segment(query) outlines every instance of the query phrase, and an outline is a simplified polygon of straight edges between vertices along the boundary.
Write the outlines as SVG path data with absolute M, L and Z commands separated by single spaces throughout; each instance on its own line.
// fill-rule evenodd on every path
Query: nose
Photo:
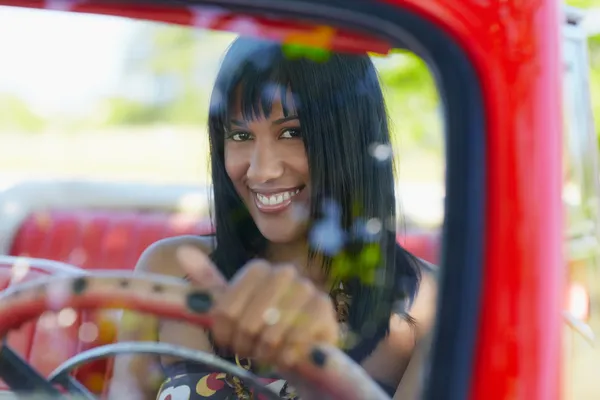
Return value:
M 249 167 L 247 171 L 247 177 L 249 181 L 255 184 L 265 183 L 276 179 L 282 176 L 284 171 L 284 164 L 281 155 L 276 151 L 276 147 L 269 143 L 261 142 L 257 140 L 255 143 Z

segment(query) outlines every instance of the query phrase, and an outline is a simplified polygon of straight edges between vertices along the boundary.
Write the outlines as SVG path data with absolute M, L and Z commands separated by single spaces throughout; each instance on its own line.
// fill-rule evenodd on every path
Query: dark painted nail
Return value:
M 187 307 L 192 311 L 200 314 L 208 312 L 212 306 L 213 302 L 212 301 L 212 297 L 205 292 L 196 291 L 198 292 L 190 292 L 187 296 Z
M 314 364 L 319 367 L 323 367 L 325 364 L 327 359 L 327 355 L 321 349 L 317 348 L 313 348 L 311 352 L 311 359 Z
M 162 285 L 158 284 L 155 284 L 152 289 L 152 291 L 156 292 L 157 293 L 161 293 L 163 290 L 164 289 Z
M 88 283 L 85 277 L 77 277 L 72 283 L 72 290 L 74 294 L 78 295 L 84 292 L 86 288 Z

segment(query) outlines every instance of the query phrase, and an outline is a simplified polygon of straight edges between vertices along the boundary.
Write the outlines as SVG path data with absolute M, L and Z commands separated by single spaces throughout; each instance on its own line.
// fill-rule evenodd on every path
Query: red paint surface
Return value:
M 459 42 L 470 57 L 479 74 L 487 113 L 487 176 L 486 236 L 482 311 L 472 386 L 471 399 L 500 400 L 510 399 L 547 400 L 560 398 L 561 318 L 564 265 L 563 261 L 561 184 L 562 176 L 562 144 L 561 97 L 562 61 L 559 54 L 561 25 L 559 3 L 551 0 L 534 0 L 525 2 L 461 0 L 417 1 L 419 0 L 391 1 L 412 9 L 440 26 Z

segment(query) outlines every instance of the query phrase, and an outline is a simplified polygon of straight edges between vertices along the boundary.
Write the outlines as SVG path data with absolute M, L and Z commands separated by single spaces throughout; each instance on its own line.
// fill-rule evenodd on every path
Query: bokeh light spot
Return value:
M 85 322 L 80 325 L 79 331 L 79 339 L 83 342 L 90 343 L 95 341 L 98 337 L 99 332 L 98 328 L 95 323 L 89 322 Z
M 24 258 L 18 258 L 13 265 L 11 271 L 11 281 L 14 283 L 19 282 L 24 279 L 28 272 L 30 268 L 29 261 Z
M 69 254 L 68 259 L 68 263 L 78 266 L 84 266 L 87 260 L 87 254 L 86 250 L 80 247 L 79 248 L 72 249 L 74 250 Z
M 368 220 L 365 227 L 367 232 L 372 235 L 377 235 L 375 234 L 381 233 L 380 232 L 382 228 L 382 224 L 380 220 L 376 218 L 373 218 Z
M 53 330 L 57 328 L 58 326 L 57 314 L 50 311 L 46 311 L 39 317 L 38 322 L 38 326 L 44 330 Z
M 389 160 L 392 156 L 393 152 L 391 146 L 387 144 L 375 143 L 370 146 L 370 154 L 379 161 L 383 162 Z
M 70 308 L 64 308 L 58 313 L 57 318 L 58 325 L 62 326 L 63 327 L 67 327 L 72 325 L 76 322 L 77 318 L 77 313 L 74 309 Z

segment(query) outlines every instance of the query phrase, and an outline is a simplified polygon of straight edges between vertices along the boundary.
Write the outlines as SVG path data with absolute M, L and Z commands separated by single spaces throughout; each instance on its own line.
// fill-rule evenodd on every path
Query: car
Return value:
M 37 1 L 23 2 L 0 0 L 0 5 L 51 9 L 43 12 L 68 12 L 107 15 L 255 35 L 329 51 L 388 53 L 392 47 L 412 50 L 432 66 L 444 106 L 445 188 L 431 204 L 444 205 L 444 218 L 422 227 L 414 220 L 398 239 L 419 257 L 440 264 L 442 274 L 434 350 L 430 359 L 426 399 L 488 399 L 523 398 L 534 400 L 579 397 L 577 377 L 569 383 L 570 370 L 578 371 L 598 355 L 580 342 L 593 342 L 598 319 L 596 307 L 600 286 L 593 278 L 597 273 L 598 225 L 598 181 L 597 152 L 590 112 L 585 36 L 580 28 L 581 14 L 549 0 L 538 0 L 524 4 L 447 0 L 424 2 L 406 0 L 338 2 L 334 0 L 270 2 L 221 0 L 217 2 L 117 1 Z M 23 318 L 10 317 L 11 297 L 48 283 L 80 285 L 83 277 L 93 284 L 107 278 L 96 270 L 131 270 L 143 249 L 158 239 L 183 234 L 210 234 L 208 186 L 102 182 L 47 179 L 7 184 L 1 195 L 0 247 L 4 294 L 0 298 L 0 329 L 13 328 L 26 317 L 42 317 L 12 330 L 0 352 L 0 375 L 7 385 L 2 397 L 32 389 L 56 395 L 46 378 L 53 376 L 64 391 L 101 395 L 111 375 L 111 363 L 97 358 L 120 351 L 113 343 L 115 314 L 98 309 L 102 306 L 117 308 L 107 296 L 65 301 L 54 320 L 44 312 L 45 304 L 22 303 Z M 137 295 L 115 291 L 112 295 L 126 303 Z M 561 125 L 561 109 L 566 110 L 565 126 Z M 335 394 L 334 383 L 323 389 Z M 572 251 L 563 257 L 564 243 Z M 564 57 L 557 50 L 562 39 Z M 74 313 L 73 308 L 95 308 Z

